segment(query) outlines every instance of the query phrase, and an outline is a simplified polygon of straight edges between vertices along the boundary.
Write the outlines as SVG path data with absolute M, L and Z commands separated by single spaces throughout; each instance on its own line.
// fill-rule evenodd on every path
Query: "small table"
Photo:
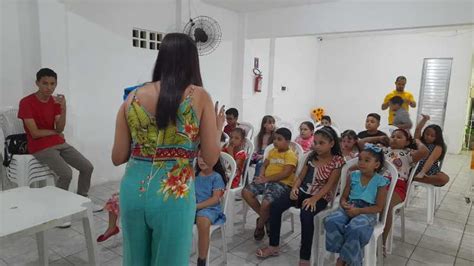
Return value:
M 92 204 L 91 200 L 76 194 L 51 186 L 47 186 L 40 188 L 20 187 L 13 189 L 0 192 L 0 239 L 14 239 L 30 235 L 36 232 L 36 237 L 40 264 L 44 265 L 48 265 L 48 247 L 45 235 L 45 231 L 60 225 L 72 218 L 73 219 L 79 218 L 82 220 L 88 253 L 89 265 L 97 265 L 97 247 L 94 236 L 95 236 L 93 223 Z

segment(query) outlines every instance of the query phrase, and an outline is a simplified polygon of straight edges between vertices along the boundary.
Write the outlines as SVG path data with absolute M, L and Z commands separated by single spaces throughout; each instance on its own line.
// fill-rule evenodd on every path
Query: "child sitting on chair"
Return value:
M 419 139 L 424 144 L 425 144 L 429 151 L 427 158 L 421 160 L 419 166 L 416 170 L 416 176 L 414 177 L 414 181 L 430 184 L 437 186 L 443 186 L 449 182 L 449 176 L 440 170 L 440 161 L 442 161 L 446 152 L 446 145 L 443 136 L 441 127 L 434 124 L 428 126 L 423 130 L 423 134 L 421 131 L 426 123 L 431 118 L 427 115 L 422 114 L 422 118 L 416 128 L 415 133 L 415 139 Z
M 340 202 L 340 208 L 328 216 L 325 220 L 324 224 L 326 231 L 326 249 L 331 252 L 340 254 L 336 265 L 362 265 L 362 261 L 364 252 L 364 246 L 368 244 L 377 221 L 377 213 L 382 213 L 386 201 L 387 191 L 386 186 L 390 183 L 388 179 L 379 174 L 383 167 L 384 159 L 383 149 L 372 144 L 367 144 L 359 156 L 358 166 L 359 170 L 352 172 L 343 192 Z
M 209 167 L 199 155 L 197 159 L 195 184 L 196 204 L 196 224 L 198 231 L 198 253 L 197 266 L 205 266 L 206 264 L 210 241 L 209 236 L 211 225 L 222 224 L 226 221 L 226 218 L 221 207 L 220 201 L 225 191 L 227 181 L 224 168 L 219 159 L 213 168 Z
M 252 163 L 255 164 L 255 176 L 259 176 L 260 172 L 260 169 L 263 164 L 263 155 L 265 148 L 269 145 L 273 143 L 274 134 L 275 128 L 275 118 L 269 115 L 265 115 L 262 120 L 260 130 L 255 140 L 255 151 L 252 157 Z
M 295 142 L 299 144 L 302 148 L 305 153 L 311 150 L 312 144 L 313 146 L 314 130 L 314 125 L 311 121 L 306 121 L 301 123 L 299 130 L 300 130 L 300 134 L 295 140 Z
M 245 141 L 246 141 L 244 129 L 240 128 L 234 128 L 230 134 L 230 140 L 228 144 L 221 150 L 226 153 L 227 153 L 233 157 L 236 163 L 237 168 L 236 171 L 236 175 L 231 184 L 231 188 L 239 187 L 244 169 L 246 158 L 247 160 L 247 155 L 244 149 Z
M 352 159 L 357 157 L 359 152 L 358 142 L 358 138 L 356 133 L 352 130 L 345 130 L 341 135 L 341 143 L 340 141 L 341 151 L 343 156 L 346 161 L 348 161 Z
M 297 165 L 298 159 L 295 153 L 289 147 L 291 139 L 291 131 L 286 128 L 279 128 L 275 133 L 275 138 L 273 142 L 274 148 L 268 154 L 264 161 L 263 168 L 259 176 L 255 177 L 252 183 L 248 184 L 242 191 L 242 196 L 246 202 L 258 215 L 254 237 L 257 240 L 262 240 L 265 234 L 264 226 L 267 226 L 267 234 L 269 234 L 269 228 L 266 224 L 269 217 L 270 207 L 272 203 L 280 198 L 284 197 L 288 198 L 294 181 L 295 170 Z M 256 197 L 258 195 L 263 195 L 263 200 L 261 204 Z

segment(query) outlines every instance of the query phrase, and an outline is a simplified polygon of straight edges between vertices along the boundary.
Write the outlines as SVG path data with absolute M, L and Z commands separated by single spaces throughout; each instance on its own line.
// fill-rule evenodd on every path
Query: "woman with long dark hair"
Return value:
M 163 39 L 153 73 L 152 82 L 145 84 L 130 94 L 118 112 L 112 158 L 114 165 L 119 165 L 128 162 L 120 187 L 120 204 L 123 238 L 123 265 L 188 265 L 189 256 L 192 240 L 192 231 L 196 210 L 196 203 L 194 185 L 194 173 L 192 162 L 196 156 L 198 143 L 200 142 L 201 156 L 206 164 L 214 165 L 219 157 L 219 138 L 225 118 L 223 107 L 217 114 L 209 95 L 202 87 L 198 55 L 195 43 L 187 35 L 179 33 L 170 33 Z

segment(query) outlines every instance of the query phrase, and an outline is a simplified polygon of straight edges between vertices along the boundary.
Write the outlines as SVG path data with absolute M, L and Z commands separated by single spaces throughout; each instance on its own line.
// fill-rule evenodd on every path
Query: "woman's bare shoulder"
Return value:
M 200 86 L 198 86 L 192 85 L 192 87 L 190 93 L 191 95 L 192 93 L 193 103 L 197 108 L 197 106 L 201 107 L 207 103 L 211 98 L 209 94 L 206 90 L 206 89 Z
M 211 98 L 209 94 L 203 87 L 199 86 L 192 85 L 190 89 L 191 91 L 188 93 L 192 94 L 192 102 L 193 108 L 197 111 L 199 118 L 202 114 L 203 109 L 204 110 L 206 105 L 211 101 Z
M 190 86 L 193 87 L 190 89 L 194 91 L 192 92 L 195 96 L 200 97 L 209 97 L 209 95 L 207 91 L 206 91 L 204 87 L 194 85 Z

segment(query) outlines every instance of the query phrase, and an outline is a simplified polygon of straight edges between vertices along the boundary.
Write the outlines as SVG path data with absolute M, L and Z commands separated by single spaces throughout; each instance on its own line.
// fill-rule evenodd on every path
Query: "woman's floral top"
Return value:
M 158 193 L 163 193 L 166 200 L 170 195 L 176 198 L 187 197 L 189 192 L 189 182 L 194 179 L 194 172 L 192 166 L 192 162 L 197 153 L 197 149 L 199 132 L 199 121 L 193 108 L 191 102 L 194 89 L 192 87 L 191 92 L 179 106 L 175 124 L 170 124 L 164 129 L 158 129 L 156 122 L 155 117 L 151 115 L 143 108 L 135 94 L 127 112 L 127 120 L 131 133 L 132 142 L 131 147 L 131 158 L 141 160 L 152 160 L 154 169 L 150 173 L 156 173 L 162 168 L 168 177 L 163 178 L 161 182 L 161 187 Z M 155 176 L 147 176 L 148 180 Z

